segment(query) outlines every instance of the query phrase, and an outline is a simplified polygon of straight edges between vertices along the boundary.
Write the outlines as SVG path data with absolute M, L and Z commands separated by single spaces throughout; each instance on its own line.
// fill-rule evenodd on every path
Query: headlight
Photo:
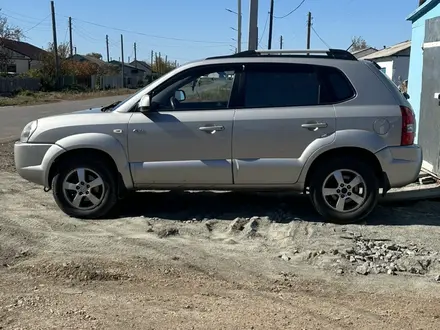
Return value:
M 28 141 L 31 136 L 35 131 L 37 128 L 37 122 L 36 120 L 27 124 L 24 128 L 21 134 L 20 139 L 21 142 L 28 142 Z

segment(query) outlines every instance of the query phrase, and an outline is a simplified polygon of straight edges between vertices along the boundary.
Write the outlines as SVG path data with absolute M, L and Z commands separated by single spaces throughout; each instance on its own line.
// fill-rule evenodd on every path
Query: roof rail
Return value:
M 233 54 L 229 55 L 212 57 L 206 58 L 209 59 L 232 58 L 237 57 L 246 57 L 269 56 L 280 56 L 303 57 L 323 57 L 324 54 L 327 58 L 350 60 L 357 61 L 357 58 L 347 50 L 339 49 L 317 50 L 313 50 L 309 49 L 305 50 L 283 50 L 248 50 Z

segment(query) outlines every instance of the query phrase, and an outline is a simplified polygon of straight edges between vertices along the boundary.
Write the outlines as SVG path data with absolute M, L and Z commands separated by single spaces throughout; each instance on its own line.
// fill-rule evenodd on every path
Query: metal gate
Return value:
M 433 172 L 438 175 L 440 174 L 440 95 L 440 20 L 440 16 L 432 19 L 427 20 L 425 24 L 425 37 L 423 47 L 423 60 L 422 83 L 418 137 L 418 142 L 423 149 L 424 161 L 423 166 L 428 170 Z

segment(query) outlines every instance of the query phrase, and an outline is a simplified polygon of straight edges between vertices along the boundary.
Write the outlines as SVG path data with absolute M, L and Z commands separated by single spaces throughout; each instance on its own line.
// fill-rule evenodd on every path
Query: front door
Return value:
M 152 94 L 152 103 L 156 109 L 147 114 L 143 114 L 139 112 L 134 113 L 129 123 L 128 143 L 129 147 L 129 160 L 133 177 L 136 187 L 170 185 L 208 187 L 212 185 L 232 185 L 231 148 L 234 110 L 229 103 L 234 83 L 235 72 L 233 67 L 205 67 L 201 69 L 190 69 L 158 87 Z
M 427 169 L 435 173 L 440 174 L 440 115 L 440 101 L 437 96 L 440 91 L 440 16 L 432 19 L 427 20 L 425 24 L 425 37 L 423 49 L 422 93 L 421 91 L 420 113 L 418 135 L 418 142 L 423 149 L 424 165 Z
M 297 182 L 304 164 L 307 159 L 306 149 L 311 145 L 324 145 L 333 142 L 336 122 L 334 106 L 329 102 L 328 106 L 319 101 L 328 99 L 328 92 L 320 82 L 318 69 L 311 65 L 291 64 L 254 64 L 245 66 L 245 89 L 244 106 L 237 109 L 234 122 L 233 157 L 234 161 L 234 182 L 238 185 L 250 185 L 254 184 L 263 185 L 288 185 Z

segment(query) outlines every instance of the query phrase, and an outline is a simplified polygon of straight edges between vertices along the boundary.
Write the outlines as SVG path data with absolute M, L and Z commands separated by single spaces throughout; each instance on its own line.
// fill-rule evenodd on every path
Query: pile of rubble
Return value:
M 408 246 L 391 243 L 387 243 L 383 241 L 368 240 L 361 237 L 354 238 L 355 245 L 341 253 L 333 251 L 333 254 L 340 254 L 341 257 L 346 259 L 355 266 L 358 274 L 366 275 L 371 273 L 375 274 L 386 273 L 390 275 L 395 275 L 398 273 L 426 274 L 433 263 L 437 261 L 437 252 L 432 252 L 425 249 L 414 244 Z

